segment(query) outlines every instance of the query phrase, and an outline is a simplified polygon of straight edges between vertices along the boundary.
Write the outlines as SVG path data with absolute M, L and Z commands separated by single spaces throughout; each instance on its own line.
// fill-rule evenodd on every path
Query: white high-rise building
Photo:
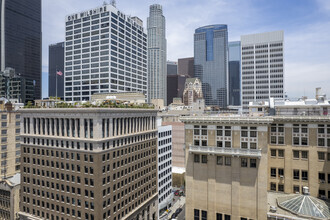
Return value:
M 165 104 L 167 102 L 167 72 L 166 53 L 166 49 L 167 45 L 165 35 L 165 17 L 163 16 L 162 5 L 154 4 L 150 6 L 149 16 L 147 19 L 148 43 L 148 97 L 149 103 L 153 99 L 163 99 Z
M 112 5 L 105 5 L 100 7 L 90 10 L 70 15 L 66 17 L 65 63 L 65 94 L 65 101 L 75 101 L 90 100 L 91 95 L 95 93 L 122 92 L 135 91 L 147 93 L 147 35 L 144 30 L 142 20 L 136 17 L 131 17 L 122 13 Z
M 270 97 L 277 98 L 284 98 L 284 45 L 284 31 L 275 31 L 264 33 L 247 35 L 241 36 L 241 50 L 242 54 L 241 59 L 241 100 L 243 109 L 243 113 L 247 113 L 249 102 L 256 101 L 268 101 Z
M 171 206 L 173 198 L 172 187 L 172 126 L 170 125 L 164 126 L 160 126 L 161 122 L 161 118 L 157 121 L 158 123 L 158 177 L 158 207 L 160 214 L 165 210 Z

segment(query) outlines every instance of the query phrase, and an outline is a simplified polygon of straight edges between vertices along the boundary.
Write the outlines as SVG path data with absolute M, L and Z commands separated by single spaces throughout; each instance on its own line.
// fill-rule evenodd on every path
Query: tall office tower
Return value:
M 1 128 L 1 135 L 0 133 L 1 141 L 1 156 L 0 160 L 1 164 L 0 171 L 0 180 L 5 178 L 10 177 L 20 172 L 20 158 L 21 154 L 20 147 L 20 114 L 15 110 L 13 108 L 12 104 L 8 103 L 8 101 L 5 105 L 5 100 L 0 100 Z
M 187 76 L 183 75 L 167 75 L 167 106 L 173 103 L 173 98 L 182 98 L 185 85 L 185 82 L 187 78 Z
M 211 25 L 207 26 L 201 27 L 195 30 L 194 39 L 194 65 L 195 77 L 199 78 L 202 82 L 203 92 L 206 105 L 210 105 L 214 106 L 225 107 L 227 106 L 227 90 L 228 60 L 228 38 L 227 25 Z
M 49 77 L 48 96 L 59 97 L 64 100 L 64 46 L 65 42 L 61 42 L 55 44 L 49 45 L 49 73 L 48 71 Z M 61 71 L 62 75 L 57 74 L 57 71 Z
M 190 77 L 188 78 L 193 78 L 194 76 L 194 57 L 189 57 L 191 58 L 182 58 L 178 59 L 178 74 L 180 75 L 184 75 Z
M 178 63 L 173 61 L 167 61 L 167 75 L 177 75 L 178 73 Z
M 156 110 L 143 109 L 80 108 L 72 109 L 65 109 L 46 108 L 42 109 L 21 109 L 22 166 L 21 173 L 21 210 L 23 219 L 33 219 L 37 218 L 48 219 L 109 219 L 113 220 L 126 219 L 157 219 L 158 213 L 157 168 L 157 139 L 158 135 L 156 123 Z
M 41 0 L 0 0 L 1 13 L 0 18 L 1 23 L 0 34 L 0 45 L 1 50 L 0 55 L 1 71 L 8 67 L 13 68 L 24 78 L 28 80 L 32 80 L 34 82 L 35 92 L 35 99 L 41 99 L 41 43 L 42 39 L 41 26 Z
M 122 92 L 130 92 L 134 91 L 147 93 L 147 36 L 144 30 L 142 21 L 136 17 L 131 17 L 122 13 L 112 5 L 104 5 L 104 6 L 91 10 L 71 15 L 66 17 L 65 65 L 65 92 L 64 96 L 66 101 L 75 101 L 90 100 L 92 94 L 97 93 Z
M 242 82 L 241 91 L 241 100 L 243 109 L 243 113 L 247 113 L 249 102 L 256 101 L 268 101 L 270 97 L 277 98 L 284 98 L 284 64 L 283 60 L 284 38 L 284 31 L 275 31 L 271 32 L 241 36 L 242 59 L 241 74 Z
M 167 84 L 167 68 L 166 61 L 167 51 L 166 47 L 167 47 L 165 31 L 165 18 L 163 15 L 162 5 L 154 4 L 150 6 L 149 16 L 147 19 L 148 41 L 148 97 L 149 103 L 153 99 L 163 99 L 165 104 L 167 101 L 167 96 L 166 92 Z
M 240 67 L 241 63 L 241 48 L 240 41 L 235 41 L 237 42 L 229 42 L 229 76 L 228 83 L 229 105 L 233 105 L 238 106 L 241 104 L 240 98 L 241 92 L 240 88 L 241 86 L 241 73 L 240 75 L 241 69 Z
M 173 198 L 172 187 L 172 125 L 166 126 L 159 126 L 158 129 L 158 203 L 158 209 L 160 214 L 167 209 L 171 207 Z
M 281 217 L 287 219 L 301 219 L 301 217 L 308 219 L 326 219 L 330 217 L 329 208 L 323 209 L 325 202 L 314 197 L 325 199 L 330 198 L 329 165 L 330 154 L 328 150 L 329 142 L 330 118 L 317 116 L 295 117 L 280 116 L 276 117 L 191 117 L 180 118 L 185 124 L 186 188 L 186 219 L 225 219 L 229 220 L 264 219 L 273 220 Z M 309 194 L 304 193 L 307 186 L 309 190 Z M 311 205 L 302 205 L 304 200 Z M 306 206 L 310 211 L 303 212 Z M 317 206 L 322 208 L 310 208 L 313 206 Z

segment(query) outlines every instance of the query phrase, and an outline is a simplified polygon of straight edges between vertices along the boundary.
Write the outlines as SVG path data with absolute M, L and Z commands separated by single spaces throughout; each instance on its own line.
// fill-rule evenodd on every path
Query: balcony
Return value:
M 246 157 L 253 157 L 260 158 L 261 156 L 261 149 L 249 149 L 231 148 L 217 147 L 197 146 L 189 146 L 189 152 L 192 153 L 201 153 L 210 154 L 223 155 L 234 156 L 241 157 L 239 156 Z

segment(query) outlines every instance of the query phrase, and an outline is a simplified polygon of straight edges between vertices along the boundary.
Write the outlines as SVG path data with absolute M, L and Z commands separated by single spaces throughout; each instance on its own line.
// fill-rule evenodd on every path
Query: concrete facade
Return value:
M 275 191 L 283 194 L 296 193 L 302 193 L 302 186 L 309 186 L 311 196 L 327 199 L 330 195 L 330 172 L 330 154 L 328 149 L 330 145 L 330 117 L 219 117 L 209 116 L 207 117 L 182 117 L 181 121 L 185 122 L 185 134 L 186 196 L 186 219 L 230 219 L 234 220 L 249 219 L 267 219 L 267 191 Z
M 18 216 L 19 209 L 20 193 L 20 174 L 18 173 L 12 177 L 5 180 L 1 180 L 0 183 L 0 219 L 12 220 L 16 220 Z
M 173 198 L 172 187 L 172 126 L 168 125 L 169 126 L 159 126 L 158 129 L 158 186 L 158 198 L 159 210 L 160 214 L 162 210 L 166 210 L 167 208 L 171 207 Z
M 63 109 L 47 108 L 42 109 L 25 109 L 21 110 L 22 119 L 21 124 L 22 151 L 21 212 L 23 219 L 90 219 L 109 219 L 113 220 L 124 219 L 137 219 L 142 220 L 157 219 L 158 213 L 157 166 L 157 140 L 156 111 L 144 109 L 79 108 Z

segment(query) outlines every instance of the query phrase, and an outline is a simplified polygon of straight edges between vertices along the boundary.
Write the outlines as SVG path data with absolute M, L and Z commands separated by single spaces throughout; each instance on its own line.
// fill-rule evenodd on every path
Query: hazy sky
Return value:
M 265 32 L 277 30 L 284 30 L 285 48 L 284 52 L 285 62 L 285 91 L 289 97 L 299 97 L 303 95 L 314 96 L 315 87 L 322 86 L 323 92 L 330 96 L 330 0 L 276 0 L 272 1 L 266 0 L 198 0 L 117 0 L 117 8 L 124 13 L 133 16 L 138 16 L 143 20 L 145 28 L 148 15 L 149 5 L 157 3 L 163 5 L 163 9 L 166 20 L 167 52 L 167 59 L 173 61 L 180 58 L 193 56 L 193 33 L 196 28 L 211 24 L 228 24 L 229 41 L 240 40 L 241 35 Z M 48 45 L 54 43 L 64 41 L 65 35 L 65 16 L 71 14 L 97 7 L 104 3 L 100 0 L 43 0 L 42 12 L 43 50 L 43 57 L 42 61 L 43 69 L 43 97 L 48 97 Z

